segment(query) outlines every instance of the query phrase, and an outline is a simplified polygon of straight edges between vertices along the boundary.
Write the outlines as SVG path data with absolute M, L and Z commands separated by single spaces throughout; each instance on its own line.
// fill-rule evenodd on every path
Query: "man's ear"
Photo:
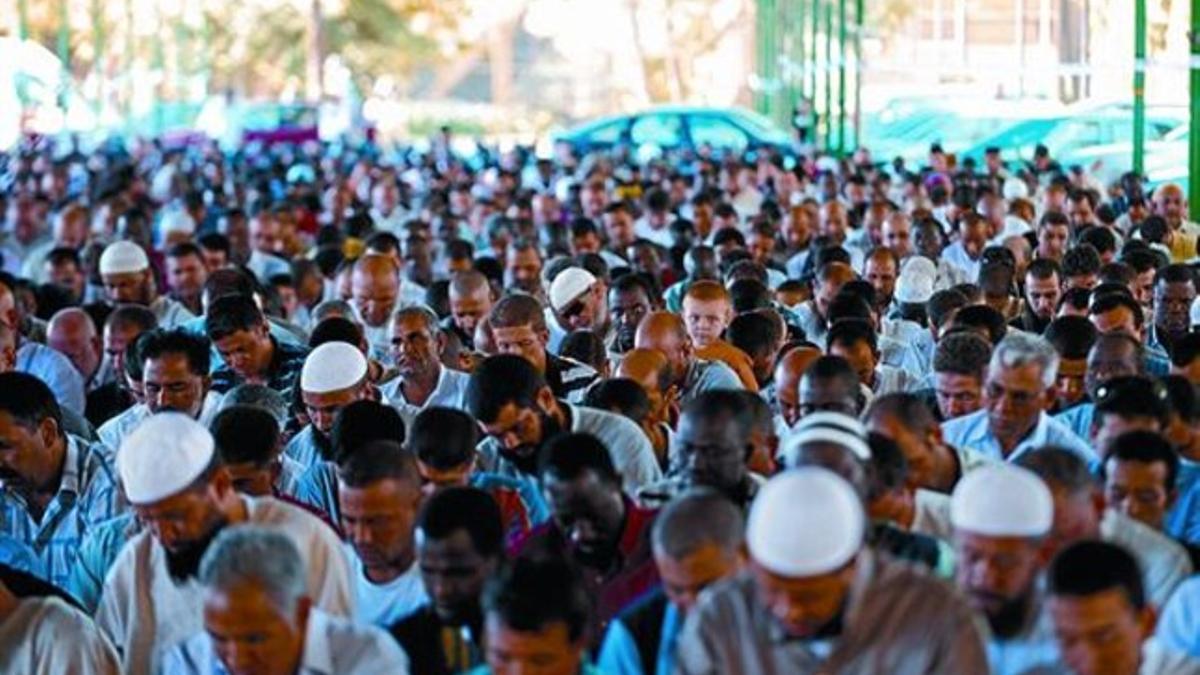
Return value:
M 1043 411 L 1051 409 L 1057 398 L 1057 391 L 1054 385 L 1044 390 L 1042 395 L 1043 397 Z
M 544 412 L 548 412 L 556 407 L 556 402 L 555 397 L 549 386 L 543 386 L 537 393 L 536 398 L 536 402 L 539 408 Z

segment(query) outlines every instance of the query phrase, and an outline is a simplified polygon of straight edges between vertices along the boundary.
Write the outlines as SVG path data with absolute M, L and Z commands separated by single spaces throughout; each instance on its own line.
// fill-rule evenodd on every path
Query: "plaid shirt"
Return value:
M 48 504 L 39 522 L 34 520 L 23 497 L 5 485 L 0 485 L 0 531 L 28 545 L 38 557 L 49 581 L 62 588 L 66 588 L 82 538 L 90 528 L 122 513 L 123 503 L 112 469 L 101 454 L 88 447 L 79 439 L 68 435 L 61 480 L 57 494 Z
M 271 337 L 273 348 L 273 356 L 267 370 L 266 386 L 289 397 L 291 390 L 300 373 L 309 350 L 306 346 L 281 341 Z M 228 364 L 223 364 L 213 372 L 211 390 L 223 394 L 244 381 L 242 377 L 235 373 Z

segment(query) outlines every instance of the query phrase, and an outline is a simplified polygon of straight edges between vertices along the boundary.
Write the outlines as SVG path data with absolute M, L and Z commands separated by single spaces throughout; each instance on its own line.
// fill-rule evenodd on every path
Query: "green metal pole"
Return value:
M 69 9 L 69 0 L 59 0 L 59 19 L 57 33 L 57 54 L 62 67 L 63 79 L 58 93 L 60 106 L 65 110 L 67 99 L 71 68 L 70 63 L 70 53 L 69 42 L 70 38 Z
M 847 33 L 847 0 L 839 0 L 838 58 L 838 109 L 837 132 L 837 153 L 839 157 L 844 154 L 846 147 L 846 102 L 847 84 L 846 79 Z
M 864 0 L 855 0 L 854 74 L 853 140 L 855 150 L 862 144 L 861 129 L 861 103 L 863 70 L 862 65 L 862 44 L 864 17 Z
M 820 21 L 820 0 L 812 0 L 809 48 L 810 58 L 806 58 L 806 65 L 808 69 L 808 90 L 806 96 L 812 109 L 815 110 L 817 92 L 818 64 L 818 28 Z M 813 132 L 815 138 L 816 131 L 814 127 Z
M 760 6 L 763 12 L 764 27 L 763 59 L 761 68 L 765 87 L 764 93 L 765 113 L 767 117 L 777 121 L 777 98 L 778 94 L 777 61 L 777 39 L 778 21 L 776 0 L 761 0 Z
M 824 83 L 823 92 L 824 105 L 821 113 L 824 145 L 825 151 L 829 153 L 832 149 L 832 79 L 833 16 L 834 12 L 832 2 L 826 2 L 825 9 L 824 61 L 823 65 L 824 75 L 823 79 Z
M 101 0 L 92 0 L 91 6 L 94 52 L 93 67 L 97 80 L 97 95 L 93 104 L 96 112 L 101 112 L 106 92 L 107 70 L 105 61 L 106 51 L 106 31 L 104 10 Z
M 794 36 L 794 60 L 801 69 L 798 75 L 799 81 L 794 89 L 791 104 L 794 109 L 801 99 L 805 96 L 805 88 L 810 67 L 807 61 L 805 33 L 808 16 L 806 2 L 803 1 L 796 3 L 797 18 Z
M 765 114 L 765 102 L 761 85 L 763 81 L 764 60 L 765 22 L 764 12 L 765 0 L 760 0 L 756 3 L 755 22 L 755 73 L 758 77 L 760 86 L 754 93 L 754 109 L 761 114 Z
M 18 20 L 18 38 L 23 41 L 29 38 L 29 33 L 28 0 L 17 0 Z
M 1189 63 L 1190 67 L 1190 117 L 1188 197 L 1190 221 L 1200 220 L 1200 0 L 1191 0 L 1191 29 L 1189 34 L 1191 58 Z
M 1133 119 L 1133 172 L 1142 173 L 1144 166 L 1144 150 L 1145 110 L 1144 91 L 1145 85 L 1146 41 L 1146 0 L 1135 0 L 1135 55 L 1133 92 L 1134 96 Z

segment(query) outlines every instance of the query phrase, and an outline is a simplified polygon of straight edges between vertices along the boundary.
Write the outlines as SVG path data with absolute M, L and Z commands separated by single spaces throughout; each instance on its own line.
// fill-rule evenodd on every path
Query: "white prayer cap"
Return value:
M 140 272 L 149 268 L 149 260 L 142 248 L 133 242 L 127 241 L 117 241 L 107 246 L 102 253 L 99 263 L 101 275 L 132 273 Z
M 750 554 L 757 563 L 772 573 L 788 577 L 808 577 L 822 575 L 839 569 L 852 559 L 862 547 L 866 521 L 862 500 L 848 482 L 829 470 L 817 467 L 805 467 L 786 471 L 772 478 L 762 487 L 752 505 L 747 526 L 747 543 Z
M 365 378 L 368 368 L 367 360 L 359 349 L 346 342 L 335 341 L 325 343 L 310 352 L 306 359 L 301 372 L 301 391 L 317 394 L 322 394 L 347 389 L 357 385 Z
M 163 234 L 168 234 L 177 233 L 190 235 L 195 233 L 196 225 L 192 217 L 185 211 L 181 207 L 176 209 L 170 209 L 164 212 L 160 221 L 160 229 Z
M 1050 490 L 1039 476 L 1024 468 L 1004 463 L 995 463 L 969 472 L 957 484 L 951 498 L 951 522 L 955 529 L 985 536 L 1002 537 L 1041 537 L 1051 530 L 1054 513 L 1053 500 Z
M 1002 194 L 1005 200 L 1010 201 L 1019 198 L 1028 198 L 1028 186 L 1024 181 L 1016 177 L 1010 177 L 1004 181 L 1002 188 Z
M 139 424 L 122 442 L 116 457 L 116 467 L 128 501 L 136 505 L 150 504 L 175 495 L 192 485 L 211 464 L 214 454 L 214 440 L 208 429 L 188 415 L 176 412 L 162 412 L 149 417 Z
M 550 286 L 549 297 L 551 307 L 556 311 L 560 311 L 593 287 L 596 281 L 596 277 L 586 270 L 579 267 L 569 267 L 558 274 Z
M 792 467 L 798 463 L 800 447 L 812 443 L 827 443 L 841 446 L 863 462 L 871 461 L 871 454 L 867 440 L 867 430 L 857 419 L 840 413 L 823 411 L 809 414 L 802 418 L 783 442 L 779 456 L 785 466 Z

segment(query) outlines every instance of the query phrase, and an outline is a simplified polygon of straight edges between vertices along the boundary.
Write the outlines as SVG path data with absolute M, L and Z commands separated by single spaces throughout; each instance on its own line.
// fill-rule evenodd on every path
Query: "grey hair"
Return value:
M 280 392 L 264 385 L 245 383 L 234 387 L 227 392 L 223 398 L 220 407 L 220 411 L 234 406 L 241 405 L 262 409 L 273 416 L 279 424 L 281 429 L 286 426 L 289 419 L 289 402 Z
M 422 318 L 430 332 L 436 336 L 440 330 L 436 313 L 430 308 L 423 304 L 409 304 L 401 306 L 395 310 L 392 316 L 392 322 L 393 324 L 402 319 L 414 316 Z
M 262 588 L 279 610 L 289 613 L 295 608 L 297 601 L 306 595 L 306 569 L 298 547 L 287 535 L 276 529 L 249 524 L 229 526 L 222 530 L 202 558 L 199 573 L 200 582 L 208 589 L 229 590 L 238 585 L 247 583 Z
M 1055 385 L 1059 363 L 1059 356 L 1048 340 L 1036 335 L 1021 332 L 1008 334 L 995 347 L 989 365 L 989 370 L 1004 368 L 1017 368 L 1032 364 L 1037 365 L 1041 371 L 1042 384 L 1047 389 Z
M 312 325 L 317 325 L 322 321 L 331 317 L 342 317 L 360 326 L 363 323 L 359 314 L 355 308 L 348 302 L 338 299 L 330 299 L 322 302 L 315 307 L 312 314 Z

